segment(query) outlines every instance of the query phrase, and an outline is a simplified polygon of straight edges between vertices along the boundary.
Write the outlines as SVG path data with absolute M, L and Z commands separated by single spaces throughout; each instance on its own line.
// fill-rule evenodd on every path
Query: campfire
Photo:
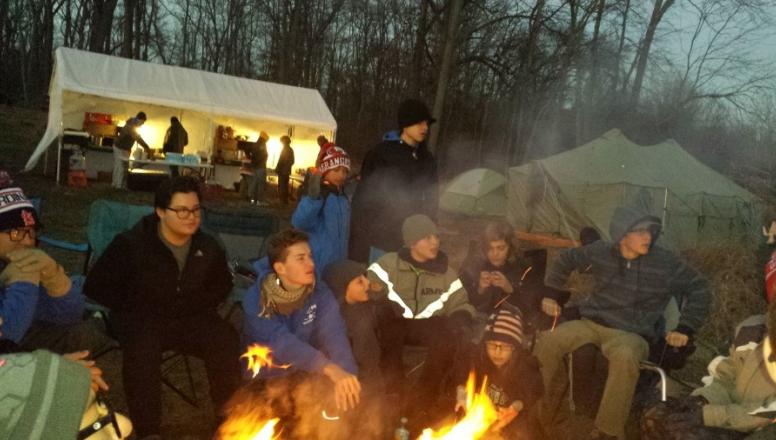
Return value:
M 273 362 L 271 348 L 257 344 L 251 344 L 246 352 L 240 358 L 246 358 L 248 363 L 248 370 L 253 373 L 253 379 L 257 376 L 263 367 L 287 369 L 291 365 L 278 365 Z
M 467 381 L 466 389 L 467 391 L 467 398 L 464 418 L 456 423 L 446 426 L 435 431 L 429 428 L 424 430 L 419 440 L 460 440 L 479 439 L 483 437 L 491 426 L 497 419 L 497 411 L 487 395 L 487 377 L 484 378 L 481 386 L 479 392 L 475 392 L 475 373 L 471 372 Z
M 275 417 L 268 405 L 259 404 L 249 390 L 243 390 L 242 395 L 236 396 L 228 407 L 228 418 L 219 428 L 215 438 L 222 440 L 277 440 L 281 438 L 280 418 Z M 497 419 L 497 411 L 487 395 L 487 376 L 483 379 L 480 389 L 476 390 L 476 379 L 473 371 L 469 376 L 466 386 L 467 396 L 464 416 L 458 420 L 436 430 L 429 428 L 424 430 L 418 440 L 471 440 L 482 439 Z M 277 364 L 273 361 L 271 348 L 253 343 L 241 357 L 247 360 L 247 368 L 256 377 L 263 368 L 290 368 L 285 364 Z M 325 420 L 332 420 L 324 411 L 322 415 Z
M 259 420 L 249 414 L 244 414 L 240 417 L 234 417 L 232 414 L 219 428 L 217 436 L 218 440 L 274 440 L 279 439 L 279 433 L 275 434 L 275 427 L 281 419 L 275 418 L 268 420 Z
M 250 392 L 245 389 L 246 394 L 237 398 L 230 402 L 227 419 L 219 426 L 216 438 L 220 440 L 275 440 L 280 438 L 280 434 L 275 431 L 276 425 L 280 422 L 279 418 L 271 418 L 263 411 L 259 411 L 250 397 Z M 252 377 L 255 378 L 263 368 L 278 368 L 287 369 L 291 365 L 280 365 L 273 362 L 271 348 L 257 344 L 251 344 L 241 358 L 247 359 L 247 369 L 252 372 Z

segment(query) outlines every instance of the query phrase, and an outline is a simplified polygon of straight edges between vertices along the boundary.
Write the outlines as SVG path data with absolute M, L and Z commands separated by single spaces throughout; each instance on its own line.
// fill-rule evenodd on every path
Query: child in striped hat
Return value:
M 502 303 L 489 317 L 485 332 L 468 370 L 459 372 L 459 377 L 463 379 L 467 376 L 469 371 L 475 371 L 478 383 L 475 389 L 479 389 L 483 378 L 488 377 L 487 393 L 498 412 L 498 420 L 490 430 L 500 431 L 504 439 L 537 438 L 534 413 L 535 404 L 544 393 L 538 362 L 523 346 L 523 319 L 519 309 L 508 303 Z M 459 385 L 457 389 L 455 410 L 465 409 L 466 391 L 464 385 Z

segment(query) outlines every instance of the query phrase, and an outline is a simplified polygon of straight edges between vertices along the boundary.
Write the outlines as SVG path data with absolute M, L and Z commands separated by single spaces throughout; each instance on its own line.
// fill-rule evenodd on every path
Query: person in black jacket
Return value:
M 184 152 L 184 148 L 188 143 L 188 136 L 187 132 L 178 119 L 179 118 L 173 116 L 170 120 L 171 124 L 166 132 L 163 145 L 163 149 L 164 153 L 176 153 L 180 154 Z M 176 178 L 179 174 L 179 166 L 170 166 L 171 176 Z
M 123 380 L 129 410 L 140 438 L 159 434 L 161 419 L 161 361 L 164 350 L 172 350 L 201 358 L 204 362 L 210 386 L 210 393 L 215 408 L 219 408 L 239 385 L 239 340 L 236 331 L 218 315 L 216 309 L 233 287 L 224 252 L 215 239 L 200 230 L 201 200 L 198 183 L 190 177 L 179 177 L 161 182 L 155 196 L 155 213 L 143 218 L 130 230 L 116 236 L 89 273 L 84 288 L 85 294 L 111 310 L 112 329 L 123 350 Z
M 291 147 L 291 140 L 289 136 L 282 136 L 280 140 L 283 146 L 275 168 L 278 179 L 278 189 L 280 202 L 284 205 L 288 205 L 289 187 L 289 183 L 292 167 L 295 162 L 294 150 Z
M 437 163 L 425 142 L 430 127 L 435 121 L 423 102 L 409 98 L 401 103 L 398 110 L 398 124 L 401 131 L 399 140 L 383 141 L 367 153 L 362 164 L 359 183 L 352 202 L 351 238 L 349 244 L 349 255 L 352 260 L 367 262 L 370 246 L 388 252 L 398 251 L 402 246 L 401 226 L 404 219 L 416 214 L 424 214 L 434 220 L 437 212 L 438 200 Z
M 471 303 L 484 318 L 491 314 L 505 301 L 519 307 L 526 325 L 526 334 L 533 334 L 534 329 L 550 326 L 552 318 L 542 311 L 541 305 L 543 298 L 548 297 L 562 304 L 568 297 L 568 293 L 546 287 L 543 279 L 544 273 L 527 258 L 518 257 L 513 241 L 514 233 L 512 226 L 505 222 L 492 222 L 485 226 L 478 248 L 472 250 L 462 264 L 459 275 Z
M 250 169 L 252 174 L 248 188 L 248 195 L 251 203 L 258 206 L 265 206 L 268 204 L 264 200 L 264 193 L 266 182 L 266 176 L 267 174 L 266 165 L 268 157 L 267 144 L 269 136 L 265 131 L 261 131 L 257 141 L 249 146 L 246 151 L 247 155 L 250 160 Z

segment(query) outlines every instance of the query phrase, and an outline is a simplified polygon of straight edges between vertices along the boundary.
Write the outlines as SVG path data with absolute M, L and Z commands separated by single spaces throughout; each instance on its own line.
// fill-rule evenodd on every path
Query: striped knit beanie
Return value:
M 505 302 L 489 317 L 483 337 L 483 341 L 489 341 L 494 340 L 512 344 L 516 347 L 522 346 L 523 342 L 523 322 L 522 315 L 519 309 Z

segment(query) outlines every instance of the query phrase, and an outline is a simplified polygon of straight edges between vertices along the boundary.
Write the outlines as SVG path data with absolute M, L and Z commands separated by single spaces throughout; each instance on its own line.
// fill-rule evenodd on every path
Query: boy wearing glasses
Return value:
M 0 190 L 0 320 L 2 324 L 2 340 L 29 350 L 44 348 L 60 353 L 96 348 L 91 343 L 87 326 L 83 325 L 84 297 L 64 272 L 63 268 L 44 252 L 36 247 L 37 232 L 40 224 L 36 210 L 19 187 L 9 187 Z
M 215 239 L 200 230 L 201 214 L 201 195 L 197 180 L 187 177 L 178 177 L 161 182 L 155 196 L 155 212 L 143 218 L 130 230 L 116 236 L 90 272 L 85 285 L 85 294 L 111 309 L 113 329 L 123 351 L 123 379 L 129 411 L 139 437 L 160 435 L 161 409 L 161 361 L 163 351 L 170 350 L 202 358 L 207 371 L 214 408 L 219 409 L 239 384 L 239 341 L 236 331 L 217 314 L 217 308 L 231 290 L 232 282 L 224 252 Z
M 500 432 L 504 438 L 523 438 L 530 439 L 539 438 L 533 415 L 535 404 L 543 393 L 543 389 L 538 361 L 523 346 L 523 321 L 521 311 L 512 304 L 503 303 L 490 315 L 481 341 L 472 355 L 469 363 L 461 363 L 468 368 L 458 371 L 458 383 L 455 408 L 456 412 L 466 409 L 467 394 L 464 384 L 469 371 L 474 371 L 478 382 L 475 389 L 479 389 L 487 377 L 487 394 L 497 409 L 498 419 L 490 430 Z

